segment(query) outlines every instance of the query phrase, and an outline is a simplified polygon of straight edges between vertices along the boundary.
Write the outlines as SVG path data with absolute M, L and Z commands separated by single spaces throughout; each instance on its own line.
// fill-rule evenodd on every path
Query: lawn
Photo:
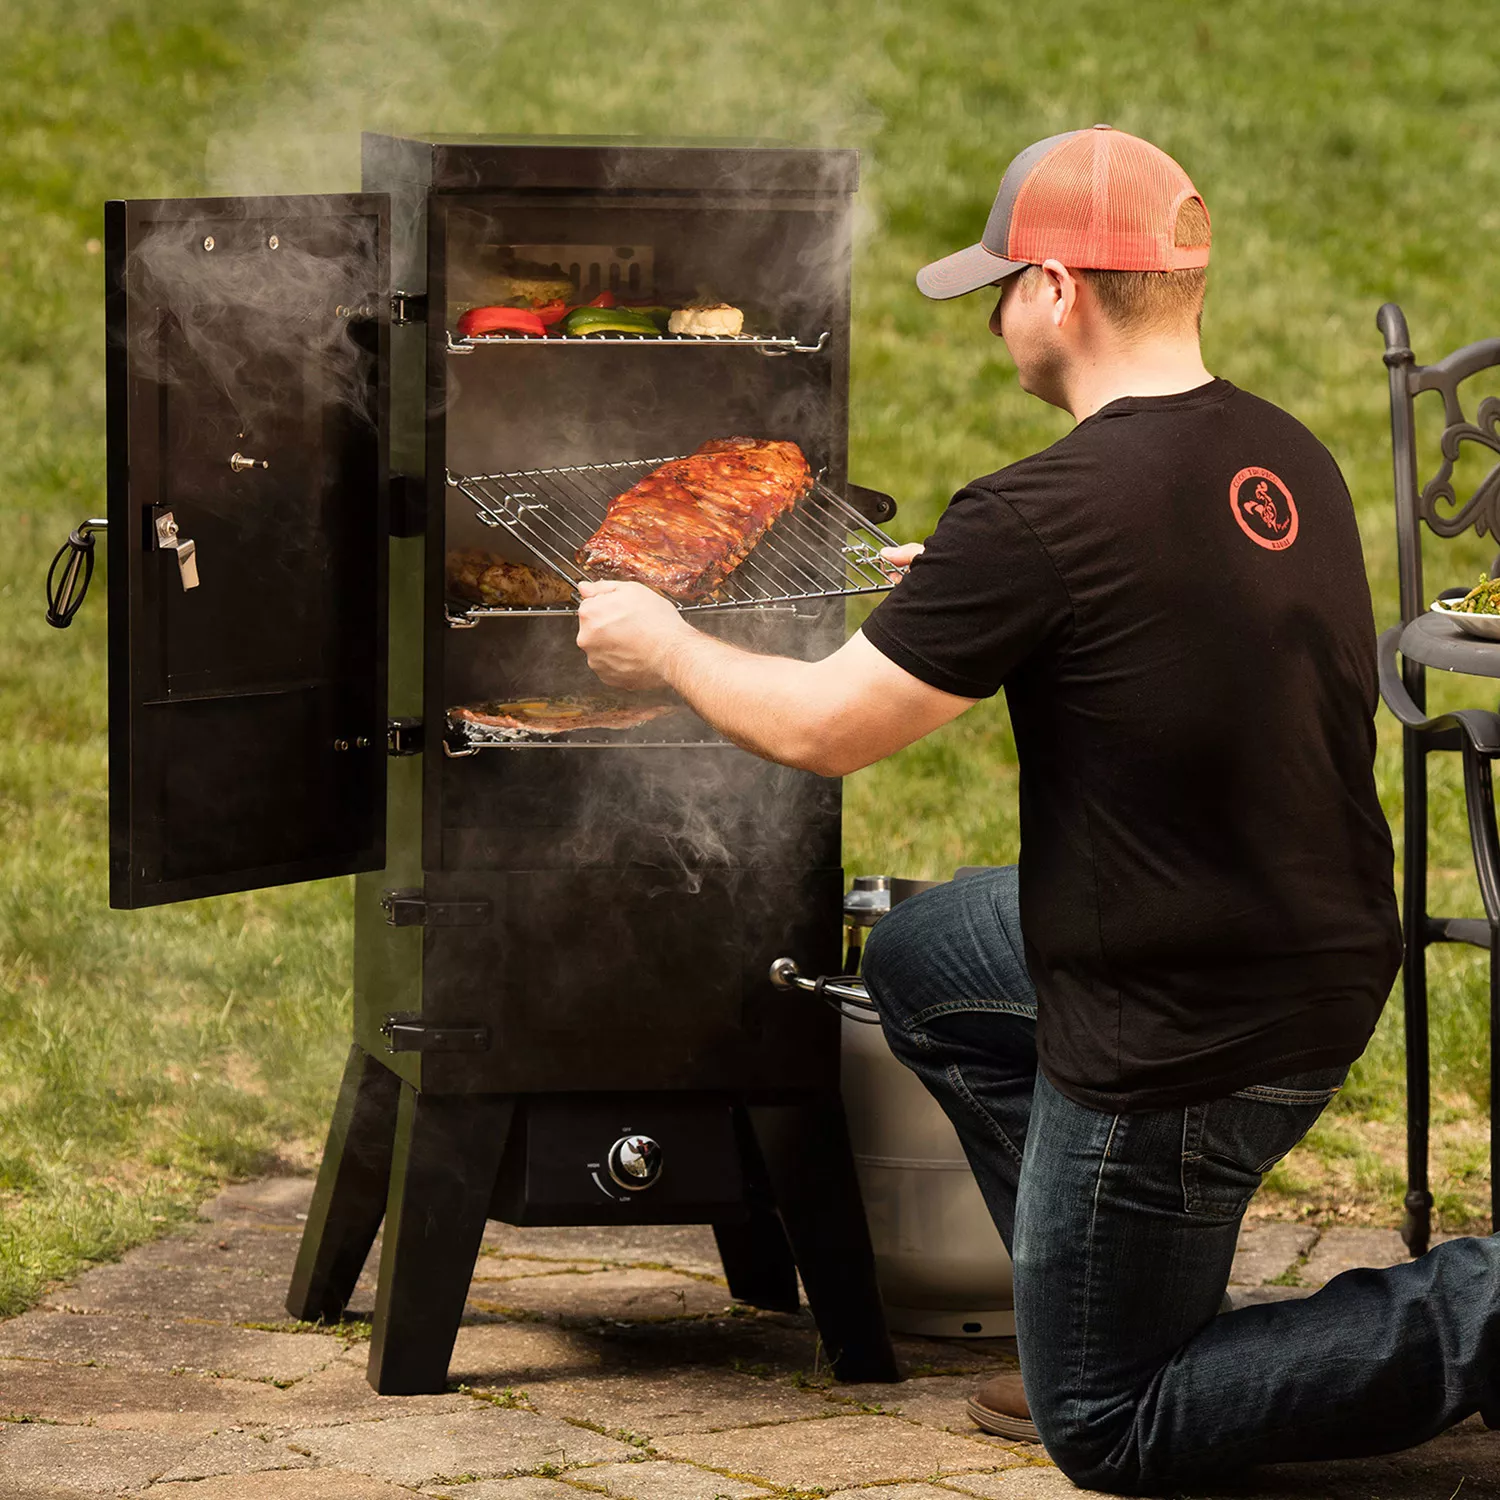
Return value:
M 865 153 L 853 360 L 853 475 L 898 494 L 902 535 L 923 536 L 956 486 L 1057 438 L 1066 420 L 1022 396 L 975 300 L 935 307 L 912 289 L 915 266 L 976 236 L 1004 161 L 1034 138 L 1101 119 L 1151 137 L 1180 158 L 1207 196 L 1217 232 L 1204 344 L 1210 368 L 1298 413 L 1332 447 L 1355 493 L 1381 623 L 1396 613 L 1384 375 L 1372 315 L 1387 297 L 1407 308 L 1420 358 L 1497 330 L 1487 237 L 1500 226 L 1500 110 L 1491 9 L 1472 0 L 1426 12 L 1370 0 L 1078 3 L 1061 12 L 962 0 L 722 6 L 668 0 L 646 9 L 561 0 L 540 13 L 509 0 L 444 0 L 422 5 L 11 0 L 0 72 L 0 268 L 6 293 L 0 331 L 0 716 L 0 1314 L 23 1306 L 45 1279 L 111 1253 L 188 1211 L 214 1179 L 315 1157 L 348 1027 L 350 890 L 340 881 L 133 914 L 107 909 L 103 589 L 66 636 L 43 625 L 40 577 L 70 525 L 102 508 L 104 462 L 99 239 L 105 197 L 355 187 L 360 128 L 754 135 L 858 146 Z M 850 781 L 847 867 L 914 875 L 1015 858 L 1015 757 L 1002 702 Z M 1392 1223 L 1399 1214 L 1400 1024 L 1392 1010 L 1338 1112 L 1275 1177 L 1281 1206 Z M 1487 1187 L 1479 1122 L 1488 1111 L 1483 986 L 1472 955 L 1445 955 L 1436 994 L 1442 1219 L 1452 1228 L 1482 1223 Z M 1477 911 L 1455 783 L 1444 781 L 1435 875 L 1449 908 Z M 1389 814 L 1399 813 L 1397 738 L 1382 714 L 1380 781 Z M 1475 544 L 1442 565 L 1442 583 L 1478 571 L 1487 554 Z

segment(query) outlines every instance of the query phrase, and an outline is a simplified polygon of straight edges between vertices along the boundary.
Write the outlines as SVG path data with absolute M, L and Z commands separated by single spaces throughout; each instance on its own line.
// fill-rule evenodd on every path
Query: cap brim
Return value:
M 978 290 L 1025 268 L 1029 262 L 1008 260 L 993 253 L 978 243 L 925 266 L 916 275 L 917 288 L 930 299 L 946 300 Z

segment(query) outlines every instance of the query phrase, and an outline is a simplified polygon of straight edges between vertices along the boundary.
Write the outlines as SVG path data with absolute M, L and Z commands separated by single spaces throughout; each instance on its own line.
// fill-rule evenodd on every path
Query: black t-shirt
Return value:
M 1096 1110 L 1149 1109 L 1194 1102 L 1295 1072 L 1352 1062 L 1367 1043 L 1401 959 L 1390 838 L 1373 783 L 1375 680 L 1371 605 L 1351 500 L 1332 455 L 1293 417 L 1221 379 L 1182 394 L 1113 401 L 1049 449 L 969 485 L 955 497 L 908 575 L 863 625 L 865 638 L 900 667 L 940 690 L 977 699 L 1005 688 L 1020 757 L 1020 901 L 1027 960 L 1039 997 L 1038 1044 L 1044 1074 L 1065 1095 Z

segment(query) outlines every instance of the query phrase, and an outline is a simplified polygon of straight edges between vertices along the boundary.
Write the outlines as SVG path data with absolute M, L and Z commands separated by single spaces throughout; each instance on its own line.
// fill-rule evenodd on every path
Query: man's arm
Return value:
M 751 653 L 696 631 L 669 602 L 638 583 L 584 583 L 578 640 L 596 674 L 611 686 L 639 689 L 670 687 L 721 734 L 762 757 L 830 777 L 846 775 L 891 754 L 957 717 L 976 701 L 930 687 L 886 657 L 858 633 L 823 661 L 809 662 Z

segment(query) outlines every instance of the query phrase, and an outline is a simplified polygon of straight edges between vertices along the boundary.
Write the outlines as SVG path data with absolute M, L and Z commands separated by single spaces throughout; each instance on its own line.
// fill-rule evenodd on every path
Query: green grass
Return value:
M 106 909 L 103 589 L 67 636 L 42 624 L 40 575 L 68 527 L 103 504 L 103 420 L 99 238 L 104 197 L 354 187 L 359 128 L 746 134 L 855 145 L 865 152 L 853 370 L 853 474 L 899 495 L 901 535 L 923 536 L 956 486 L 1060 436 L 1065 420 L 1021 396 L 973 298 L 938 307 L 913 292 L 915 266 L 976 236 L 1003 162 L 1035 137 L 1102 118 L 1152 137 L 1181 158 L 1209 199 L 1217 235 L 1205 340 L 1210 367 L 1301 414 L 1343 463 L 1358 505 L 1381 622 L 1395 615 L 1384 379 L 1372 314 L 1387 296 L 1405 304 L 1421 357 L 1496 330 L 1489 247 L 1500 224 L 1500 96 L 1493 87 L 1499 43 L 1479 0 L 1423 12 L 1386 4 L 1256 0 L 1225 7 L 1084 1 L 1060 13 L 962 0 L 725 6 L 674 0 L 643 9 L 564 0 L 541 12 L 512 0 L 332 4 L 11 0 L 0 67 L 0 383 L 0 1130 L 0 1312 L 19 1309 L 48 1277 L 118 1249 L 184 1212 L 212 1181 L 306 1153 L 322 1127 L 347 1032 L 349 893 L 339 882 L 126 915 Z M 923 876 L 1016 856 L 1015 755 L 1002 704 L 992 704 L 849 784 L 848 867 Z M 1459 1123 L 1486 1107 L 1484 985 L 1470 955 L 1454 955 L 1439 970 L 1435 1030 L 1439 1098 Z M 1400 1028 L 1392 1011 L 1328 1131 L 1399 1122 Z M 1440 792 L 1435 884 L 1455 909 L 1477 910 L 1452 778 Z M 1380 781 L 1388 813 L 1400 808 L 1396 736 L 1382 721 Z M 1457 1171 L 1450 1212 L 1470 1213 L 1484 1186 L 1469 1169 Z M 1437 580 L 1477 573 L 1487 552 L 1471 545 Z M 1393 1205 L 1395 1188 L 1373 1171 L 1369 1193 Z

